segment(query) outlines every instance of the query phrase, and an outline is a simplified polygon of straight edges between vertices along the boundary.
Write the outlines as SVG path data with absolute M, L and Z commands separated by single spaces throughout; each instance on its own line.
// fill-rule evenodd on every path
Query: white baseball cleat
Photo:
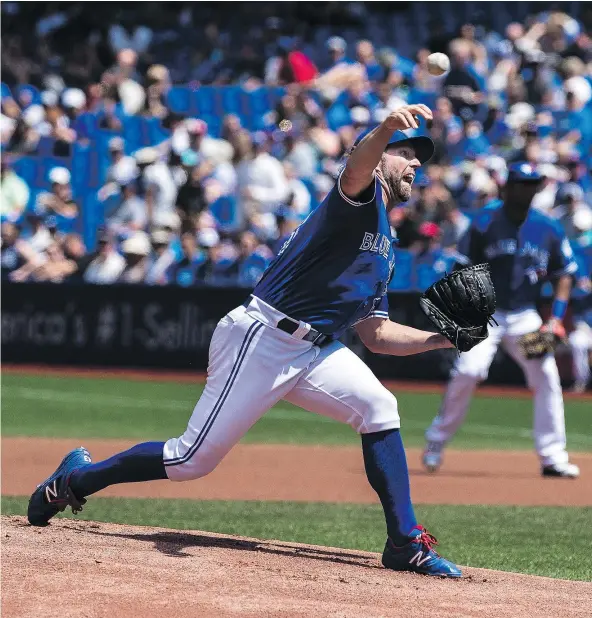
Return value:
M 437 471 L 441 465 L 442 461 L 442 452 L 444 444 L 440 442 L 432 442 L 427 442 L 423 457 L 423 464 L 427 471 L 433 473 Z
M 544 477 L 567 478 L 574 479 L 579 477 L 580 473 L 579 467 L 577 465 L 569 463 L 561 463 L 545 466 L 542 469 L 542 474 Z

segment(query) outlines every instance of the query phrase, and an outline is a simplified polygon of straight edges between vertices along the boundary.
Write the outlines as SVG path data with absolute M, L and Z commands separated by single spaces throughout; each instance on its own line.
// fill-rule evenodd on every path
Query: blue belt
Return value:
M 332 341 L 331 336 L 321 333 L 312 327 L 301 339 L 312 343 L 318 346 L 322 346 Z M 288 317 L 284 317 L 277 324 L 277 328 L 291 335 L 293 335 L 300 326 L 300 321 Z M 247 308 L 250 304 L 251 300 L 249 297 L 243 304 L 243 307 Z

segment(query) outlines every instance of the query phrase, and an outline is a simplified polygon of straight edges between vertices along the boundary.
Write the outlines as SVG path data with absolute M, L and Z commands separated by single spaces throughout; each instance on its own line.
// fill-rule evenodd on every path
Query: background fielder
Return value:
M 114 483 L 161 479 L 180 481 L 199 478 L 209 473 L 262 415 L 280 399 L 346 423 L 360 433 L 367 476 L 383 505 L 388 533 L 382 563 L 393 570 L 411 570 L 432 575 L 461 577 L 460 569 L 433 551 L 434 538 L 417 524 L 411 502 L 405 454 L 399 430 L 400 422 L 396 399 L 353 352 L 336 340 L 352 324 L 368 348 L 387 354 L 405 355 L 452 346 L 444 336 L 410 328 L 389 321 L 386 291 L 394 268 L 393 244 L 387 210 L 410 197 L 416 169 L 433 155 L 434 145 L 426 136 L 409 139 L 397 129 L 419 128 L 418 115 L 431 120 L 431 111 L 421 104 L 399 108 L 355 146 L 334 189 L 285 244 L 256 287 L 251 298 L 220 320 L 211 340 L 207 384 L 183 435 L 165 442 L 142 443 L 101 463 L 90 464 L 90 455 L 83 447 L 68 454 L 56 472 L 32 494 L 27 515 L 31 524 L 42 525 L 67 505 L 79 511 L 86 497 Z
M 438 414 L 426 432 L 427 445 L 423 460 L 427 470 L 434 471 L 441 465 L 443 447 L 454 435 L 465 419 L 473 392 L 478 382 L 486 379 L 497 348 L 501 344 L 522 369 L 534 397 L 534 440 L 543 475 L 574 478 L 579 475 L 578 467 L 569 463 L 566 448 L 564 409 L 560 380 L 554 356 L 549 354 L 537 359 L 526 359 L 520 349 L 518 342 L 521 336 L 541 329 L 542 321 L 536 309 L 536 304 L 542 283 L 549 277 L 557 281 L 551 321 L 545 328 L 560 331 L 569 298 L 572 276 L 578 269 L 569 243 L 559 225 L 545 215 L 530 209 L 530 204 L 540 185 L 542 178 L 528 163 L 519 163 L 510 167 L 503 205 L 484 209 L 476 218 L 459 245 L 459 251 L 472 263 L 489 262 L 496 293 L 498 310 L 495 315 L 498 325 L 491 328 L 489 338 L 458 358 Z

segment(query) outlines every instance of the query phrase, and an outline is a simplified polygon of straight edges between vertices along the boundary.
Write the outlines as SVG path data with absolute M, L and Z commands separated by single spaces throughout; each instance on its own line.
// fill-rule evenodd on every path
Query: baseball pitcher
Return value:
M 337 340 L 352 325 L 366 346 L 373 351 L 394 355 L 408 355 L 453 346 L 451 339 L 470 347 L 470 332 L 448 325 L 445 334 L 419 331 L 390 321 L 386 292 L 394 267 L 393 241 L 388 216 L 389 209 L 409 199 L 416 170 L 432 156 L 435 147 L 428 137 L 408 138 L 401 130 L 418 128 L 419 118 L 432 119 L 432 112 L 424 105 L 409 105 L 396 110 L 384 122 L 357 141 L 334 188 L 319 207 L 292 233 L 246 302 L 221 319 L 211 339 L 207 383 L 182 436 L 163 442 L 142 443 L 103 462 L 92 464 L 89 453 L 82 446 L 67 455 L 54 474 L 37 488 L 29 502 L 28 517 L 33 525 L 46 525 L 55 514 L 70 505 L 74 512 L 80 510 L 87 497 L 112 484 L 163 479 L 183 481 L 206 476 L 269 408 L 282 399 L 305 409 L 348 424 L 360 435 L 368 480 L 377 493 L 384 509 L 388 534 L 382 562 L 386 568 L 459 578 L 461 571 L 434 551 L 435 539 L 416 520 L 411 501 L 406 458 L 401 438 L 397 400 L 378 380 L 362 360 Z
M 534 440 L 543 476 L 575 478 L 579 475 L 579 468 L 568 461 L 562 391 L 557 367 L 553 353 L 556 340 L 565 337 L 562 321 L 568 304 L 573 276 L 577 269 L 572 250 L 560 224 L 529 206 L 543 179 L 529 163 L 517 163 L 510 166 L 503 204 L 486 208 L 476 218 L 459 245 L 459 251 L 472 263 L 489 263 L 496 294 L 497 310 L 494 317 L 498 324 L 491 328 L 488 338 L 465 354 L 461 354 L 456 363 L 438 414 L 425 434 L 427 443 L 423 458 L 424 467 L 433 472 L 441 466 L 443 446 L 451 439 L 463 422 L 476 384 L 487 377 L 489 368 L 499 345 L 503 346 L 525 373 L 528 385 L 534 396 Z M 535 306 L 542 283 L 549 278 L 556 281 L 551 320 L 544 326 Z

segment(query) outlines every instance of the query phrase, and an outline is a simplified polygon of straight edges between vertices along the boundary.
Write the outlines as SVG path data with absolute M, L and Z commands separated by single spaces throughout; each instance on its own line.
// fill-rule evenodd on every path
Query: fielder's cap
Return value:
M 510 165 L 508 172 L 508 177 L 507 181 L 510 182 L 537 183 L 543 179 L 542 173 L 541 175 L 534 166 L 527 162 L 520 162 Z
M 65 185 L 69 183 L 71 179 L 71 175 L 68 169 L 64 167 L 53 167 L 50 171 L 48 176 L 49 180 L 52 184 L 56 184 Z
M 395 131 L 391 137 L 385 149 L 385 150 L 394 145 L 400 145 L 407 144 L 414 148 L 416 156 L 422 164 L 423 164 L 430 160 L 434 154 L 435 148 L 433 141 L 428 136 L 407 136 L 403 131 Z M 353 144 L 356 146 L 372 129 L 368 129 L 359 135 Z

